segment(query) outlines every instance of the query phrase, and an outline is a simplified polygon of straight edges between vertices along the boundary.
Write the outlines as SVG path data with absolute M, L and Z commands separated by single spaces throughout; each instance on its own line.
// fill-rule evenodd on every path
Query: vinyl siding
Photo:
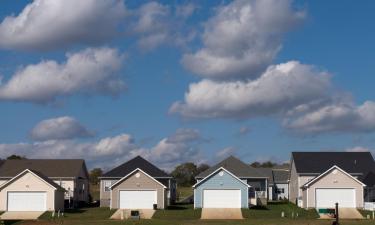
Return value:
M 165 206 L 166 193 L 166 189 L 160 184 L 142 172 L 140 171 L 136 171 L 131 175 L 113 188 L 111 192 L 111 200 L 110 207 L 113 208 L 119 208 L 119 201 L 120 193 L 118 193 L 122 190 L 156 190 L 157 192 L 157 206 L 158 208 L 163 209 Z M 139 177 L 134 176 L 138 173 L 140 173 Z
M 304 207 L 307 208 L 315 208 L 315 190 L 318 188 L 351 188 L 355 189 L 356 205 L 357 208 L 362 208 L 364 204 L 363 201 L 364 200 L 363 193 L 363 186 L 352 178 L 342 172 L 338 170 L 336 174 L 333 174 L 332 171 L 325 175 L 315 182 L 309 187 L 308 194 L 308 203 L 304 203 Z
M 241 182 L 225 171 L 223 169 L 223 175 L 221 176 L 219 175 L 220 171 L 218 171 L 213 175 L 202 183 L 196 186 L 194 190 L 194 200 L 195 208 L 202 208 L 203 196 L 203 190 L 216 189 L 237 189 L 241 190 L 241 207 L 244 208 L 248 208 L 248 186 Z
M 298 176 L 295 165 L 294 160 L 292 160 L 291 170 L 289 186 L 289 201 L 295 204 L 297 204 L 299 188 Z
M 108 181 L 112 183 L 110 184 L 113 184 L 119 180 L 120 179 L 101 179 L 100 182 L 100 207 L 109 207 L 110 205 L 110 200 L 111 196 L 110 195 L 110 191 L 105 191 L 104 183 Z

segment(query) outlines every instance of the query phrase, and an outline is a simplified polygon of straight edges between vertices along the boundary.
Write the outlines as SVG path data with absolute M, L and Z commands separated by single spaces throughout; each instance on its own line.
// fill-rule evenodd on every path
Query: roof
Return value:
M 272 168 L 253 168 L 255 169 L 260 173 L 261 173 L 266 177 L 268 177 L 268 184 L 283 183 L 287 183 L 289 179 L 289 170 L 279 169 L 275 169 L 274 167 Z
M 297 173 L 304 174 L 320 174 L 326 171 L 335 165 L 339 167 L 348 173 L 358 175 L 358 179 L 363 182 L 364 180 L 370 172 L 375 172 L 375 162 L 370 152 L 292 152 L 292 158 L 295 164 L 296 169 Z M 370 182 L 371 178 L 367 181 Z
M 204 181 L 208 179 L 219 171 L 221 171 L 222 170 L 226 172 L 231 176 L 239 181 L 239 182 L 248 187 L 249 187 L 251 186 L 239 178 L 229 171 L 222 167 L 220 167 L 214 171 L 210 174 L 201 180 L 199 180 L 196 184 L 192 186 L 194 188 L 198 186 L 203 183 L 204 183 Z
M 110 189 L 112 189 L 116 186 L 121 183 L 137 171 L 139 171 L 144 174 L 151 179 L 157 183 L 164 188 L 168 188 L 163 184 L 161 183 L 153 177 L 148 174 L 142 170 L 138 168 L 136 169 L 116 182 L 110 186 Z
M 170 178 L 171 176 L 140 156 L 138 156 L 134 158 L 109 171 L 102 176 L 102 178 L 106 178 L 115 177 L 117 178 L 126 176 L 127 175 L 133 171 L 137 169 L 140 169 L 149 175 L 153 177 L 162 178 Z
M 355 181 L 359 183 L 363 186 L 367 186 L 365 184 L 360 181 L 356 178 L 352 176 L 345 171 L 343 170 L 339 167 L 335 165 L 323 173 L 309 181 L 302 186 L 307 187 L 311 186 L 309 185 L 315 182 L 326 175 L 331 171 L 335 169 L 340 171 Z
M 263 174 L 259 172 L 254 168 L 238 159 L 233 156 L 230 156 L 217 164 L 202 172 L 195 177 L 198 178 L 203 178 L 209 175 L 218 169 L 222 167 L 236 176 L 240 178 L 263 178 L 267 177 Z
M 33 171 L 37 171 L 47 177 L 79 177 L 82 167 L 86 168 L 85 163 L 83 159 L 21 159 L 19 160 L 6 160 L 1 167 L 0 172 L 0 177 L 13 177 L 20 173 L 26 169 L 29 169 Z
M 6 182 L 1 185 L 0 184 L 0 189 L 1 189 L 6 186 L 13 182 L 15 180 L 16 180 L 24 174 L 27 173 L 31 173 L 38 177 L 48 184 L 49 185 L 58 190 L 64 190 L 64 189 L 49 178 L 42 174 L 41 172 L 29 169 L 25 169 L 18 174 L 13 177 L 13 178 Z

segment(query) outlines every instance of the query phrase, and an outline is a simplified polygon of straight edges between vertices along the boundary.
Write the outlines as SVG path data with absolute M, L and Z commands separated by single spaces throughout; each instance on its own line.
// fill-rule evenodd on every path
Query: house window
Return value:
M 284 193 L 284 188 L 277 188 L 276 192 L 277 194 L 281 194 Z
M 111 181 L 105 181 L 104 184 L 104 190 L 105 192 L 109 192 L 110 191 Z

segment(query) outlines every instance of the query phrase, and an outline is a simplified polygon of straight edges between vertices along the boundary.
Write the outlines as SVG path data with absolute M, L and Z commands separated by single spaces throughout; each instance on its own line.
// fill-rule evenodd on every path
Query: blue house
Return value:
M 256 205 L 261 203 L 266 204 L 267 200 L 267 177 L 263 174 L 258 172 L 257 170 L 238 159 L 232 156 L 231 156 L 203 172 L 196 177 L 197 183 L 193 186 L 194 190 L 194 208 L 247 208 L 251 205 Z

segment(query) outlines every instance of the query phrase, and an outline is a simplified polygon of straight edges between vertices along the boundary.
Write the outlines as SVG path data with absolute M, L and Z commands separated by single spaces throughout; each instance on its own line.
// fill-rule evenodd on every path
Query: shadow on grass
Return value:
M 88 210 L 82 209 L 65 209 L 65 213 L 73 214 L 84 213 Z
M 271 210 L 265 206 L 257 206 L 259 205 L 250 207 L 251 210 Z
M 193 208 L 191 206 L 191 204 L 183 203 L 176 203 L 173 205 L 171 205 L 167 207 L 167 210 L 185 210 Z
M 0 224 L 9 225 L 11 225 L 21 222 L 21 220 L 4 220 L 6 221 L 2 221 L 4 223 L 1 223 L 1 220 L 0 223 Z

